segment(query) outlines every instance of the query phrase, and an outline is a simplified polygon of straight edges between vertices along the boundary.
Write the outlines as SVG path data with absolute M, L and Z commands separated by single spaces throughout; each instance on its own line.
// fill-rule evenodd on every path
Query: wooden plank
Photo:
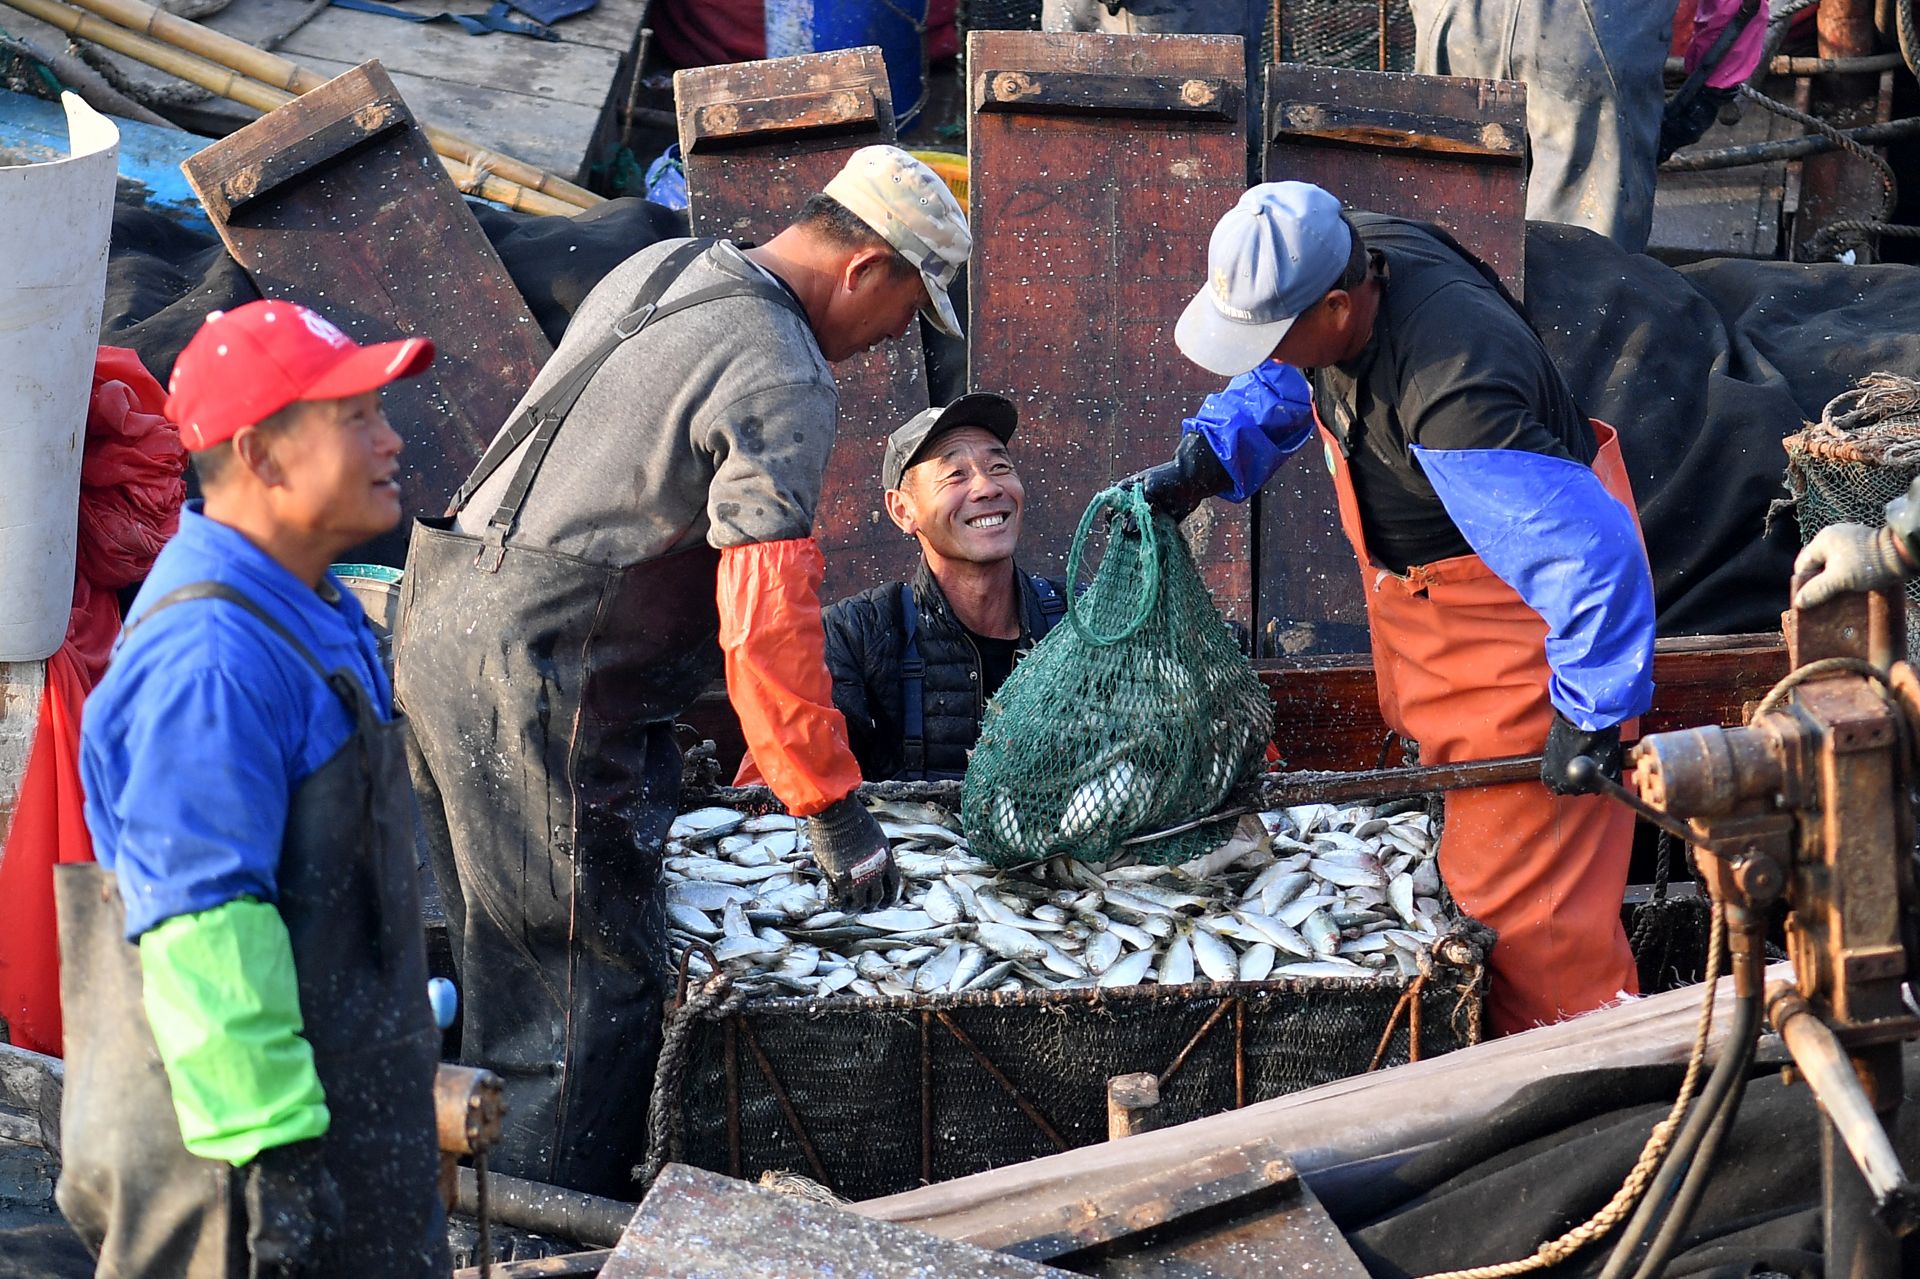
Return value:
M 858 147 L 894 141 L 894 117 L 884 64 L 877 48 L 867 47 L 804 56 L 688 69 L 674 75 L 693 233 L 751 242 L 769 238 L 789 222 L 810 195 L 820 190 Z M 901 342 L 890 342 L 834 367 L 840 394 L 839 424 L 814 525 L 828 563 L 822 598 L 830 601 L 887 580 L 906 580 L 918 554 L 914 543 L 902 537 L 885 515 L 879 473 L 884 438 L 928 403 L 923 349 L 916 328 Z
M 969 388 L 1009 395 L 1022 415 L 1016 447 L 1027 495 L 1022 561 L 1027 569 L 1062 577 L 1073 532 L 1095 491 L 1170 456 L 1181 422 L 1221 380 L 1183 359 L 1173 342 L 1173 325 L 1205 277 L 1208 231 L 1244 190 L 1244 103 L 1225 121 L 1147 104 L 1160 87 L 1195 81 L 1237 86 L 1244 70 L 1238 37 L 974 31 L 968 36 L 972 223 L 976 243 L 971 267 Z M 1222 612 L 1244 623 L 1251 619 L 1250 519 L 1244 507 L 1209 502 L 1186 526 L 1197 562 Z M 1010 75 L 1040 83 L 1098 85 L 1088 96 L 1107 114 L 1064 114 L 1007 98 L 996 85 Z M 1128 81 L 1138 86 L 1139 108 L 1117 113 Z
M 747 1279 L 775 1274 L 787 1279 L 817 1279 L 853 1275 L 967 1275 L 983 1279 L 1070 1278 L 1056 1269 L 858 1216 L 844 1208 L 770 1190 L 685 1165 L 669 1164 L 655 1183 L 600 1274 L 605 1279 Z
M 421 118 L 463 134 L 484 145 L 572 179 L 580 178 L 610 135 L 613 109 L 623 101 L 628 69 L 651 0 L 601 0 L 593 11 L 555 26 L 561 38 L 553 43 L 504 33 L 474 37 L 448 24 L 417 24 L 333 7 L 321 11 L 284 40 L 276 51 L 323 75 L 334 76 L 360 63 L 369 50 L 379 50 L 381 60 Z M 306 0 L 238 0 L 203 21 L 216 30 L 257 45 L 286 31 L 306 7 Z M 194 107 L 194 114 L 228 131 L 256 117 L 250 109 L 217 100 Z M 437 8 L 466 15 L 486 12 L 490 0 L 444 0 Z
M 1323 186 L 1352 208 L 1437 222 L 1497 272 L 1517 296 L 1523 294 L 1525 185 L 1526 87 L 1518 82 L 1352 70 L 1288 64 L 1269 67 L 1267 88 L 1268 136 L 1265 167 L 1267 180 L 1303 180 Z
M 1244 107 L 1239 82 L 1208 76 L 1176 77 L 1134 76 L 1023 70 L 1005 70 L 988 67 L 974 73 L 983 86 L 979 111 L 1013 111 L 1035 114 L 1133 115 L 1147 113 L 1233 122 Z
M 1533 1082 L 1578 1071 L 1684 1062 L 1691 1046 L 1705 990 L 1696 986 L 1606 1008 L 1563 1022 L 1373 1074 L 1361 1075 L 1118 1142 L 1102 1143 L 852 1206 L 861 1214 L 970 1243 L 1016 1235 L 1046 1205 L 1079 1196 L 1097 1202 L 1108 1186 L 1152 1179 L 1157 1173 L 1233 1152 L 1282 1148 L 1309 1184 L 1317 1173 L 1418 1148 L 1478 1124 Z M 1712 1042 L 1716 1051 L 1731 1022 L 1732 982 L 1719 982 Z M 1791 966 L 1779 963 L 1768 970 L 1768 978 L 1791 980 Z
M 576 182 L 585 178 L 594 137 L 608 125 L 601 112 L 582 104 L 401 72 L 390 77 L 417 115 L 515 158 Z M 308 56 L 300 60 L 317 73 L 335 77 L 354 69 L 352 62 Z
M 1524 286 L 1525 142 L 1525 86 L 1514 82 L 1422 76 L 1288 64 L 1268 68 L 1265 179 L 1310 181 L 1334 193 L 1347 207 L 1434 221 L 1493 267 L 1517 295 Z M 1339 522 L 1333 485 L 1318 448 L 1311 448 L 1273 478 L 1256 500 L 1258 550 L 1256 591 L 1259 652 L 1268 657 L 1361 650 L 1368 631 L 1359 567 Z
M 1380 716 L 1370 656 L 1350 654 L 1256 663 L 1256 668 L 1275 705 L 1275 741 L 1287 769 L 1352 771 L 1382 767 L 1382 746 L 1388 732 Z M 1667 638 L 1656 643 L 1654 708 L 1641 721 L 1642 734 L 1713 724 L 1731 725 L 1744 722 L 1745 709 L 1787 672 L 1786 650 L 1778 635 Z M 1400 764 L 1400 751 L 1396 745 L 1386 752 L 1385 766 Z
M 1220 1276 L 1250 1279 L 1366 1279 L 1368 1273 L 1314 1192 L 1302 1178 L 1291 1184 L 1292 1193 L 1279 1202 L 1243 1216 L 1195 1218 L 1177 1232 L 1160 1232 L 1142 1246 L 1103 1260 L 1094 1272 L 1106 1279 L 1209 1279 Z
M 1777 253 L 1788 166 L 1784 160 L 1766 164 L 1696 172 L 1660 172 L 1656 191 L 1648 251 L 1668 262 L 1726 256 L 1772 258 Z M 1738 121 L 1731 126 L 1716 122 L 1691 150 L 1705 150 L 1799 136 L 1801 127 L 1770 111 L 1747 104 Z
M 318 309 L 361 343 L 416 333 L 434 338 L 440 353 L 428 374 L 391 385 L 385 392 L 386 413 L 414 443 L 401 457 L 404 504 L 408 515 L 439 514 L 551 351 L 513 282 L 417 127 L 389 76 L 374 61 L 347 73 L 200 152 L 183 166 L 229 250 L 265 296 L 297 301 Z M 258 184 L 279 157 L 384 102 L 397 123 L 331 162 L 317 161 L 290 179 L 264 188 Z M 398 566 L 405 560 L 406 523 L 345 558 Z M 258 192 L 228 215 L 228 194 L 249 185 Z

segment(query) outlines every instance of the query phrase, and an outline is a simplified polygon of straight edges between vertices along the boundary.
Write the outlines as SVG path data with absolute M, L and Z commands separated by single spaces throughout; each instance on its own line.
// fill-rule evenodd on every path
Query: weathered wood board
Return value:
M 856 1215 L 847 1209 L 781 1193 L 680 1164 L 669 1164 L 650 1190 L 600 1274 L 605 1279 L 747 1279 L 778 1274 L 784 1279 L 818 1279 L 863 1275 L 968 1276 L 980 1279 L 1069 1279 L 1063 1271 Z
M 1350 654 L 1255 664 L 1275 705 L 1276 743 L 1288 770 L 1359 770 L 1383 766 L 1380 757 L 1387 730 L 1379 714 L 1375 680 L 1370 660 Z M 1746 706 L 1760 698 L 1788 670 L 1785 647 L 1779 635 L 1675 637 L 1657 642 L 1653 709 L 1640 720 L 1642 734 L 1714 724 L 1732 725 L 1744 722 Z M 1395 745 L 1383 765 L 1397 767 L 1402 761 Z
M 1332 192 L 1349 208 L 1406 216 L 1440 224 L 1497 271 L 1516 296 L 1524 286 L 1525 146 L 1525 86 L 1515 82 L 1427 76 L 1297 65 L 1278 65 L 1268 68 L 1265 179 L 1310 181 Z M 1349 652 L 1365 648 L 1368 631 L 1359 567 L 1339 522 L 1334 489 L 1317 443 L 1280 470 L 1256 499 L 1258 645 L 1262 656 Z
M 402 454 L 403 501 L 408 515 L 440 514 L 551 351 L 508 273 L 420 131 L 392 81 L 375 61 L 348 72 L 200 152 L 182 166 L 230 252 L 265 296 L 296 301 L 318 309 L 357 341 L 369 343 L 417 333 L 434 339 L 439 352 L 429 372 L 385 389 L 386 414 L 413 446 Z M 398 566 L 404 562 L 408 525 L 359 549 L 352 558 Z
M 278 45 L 277 52 L 322 75 L 335 75 L 377 55 L 419 117 L 570 180 L 580 180 L 615 135 L 616 117 L 631 79 L 632 61 L 652 0 L 600 0 L 593 10 L 555 25 L 556 42 L 500 33 L 472 37 L 450 23 L 414 23 L 330 6 L 314 15 Z M 237 0 L 203 20 L 208 27 L 251 43 L 261 43 L 293 26 L 307 7 L 306 0 Z M 214 123 L 235 127 L 255 116 L 248 108 L 215 100 L 199 108 Z M 437 0 L 427 12 L 484 13 L 491 0 Z
M 676 102 L 694 234 L 722 236 L 744 242 L 765 241 L 787 224 L 809 196 L 822 189 L 858 147 L 894 142 L 894 119 L 884 63 L 877 47 L 682 70 L 675 75 Z M 918 555 L 914 543 L 902 537 L 883 512 L 880 466 L 885 437 L 928 404 L 923 350 L 917 325 L 903 340 L 883 345 L 834 367 L 840 398 L 839 426 L 814 525 L 828 562 L 823 599 L 830 601 L 883 581 L 907 579 Z
M 1027 569 L 1062 576 L 1074 530 L 1090 498 L 1103 487 L 1171 456 L 1184 417 L 1223 382 L 1183 358 L 1172 340 L 1175 321 L 1205 279 L 1208 232 L 1242 192 L 1246 140 L 1242 45 L 1237 37 L 973 31 L 968 40 L 972 228 L 969 388 L 1009 395 L 1022 413 L 1014 448 L 1028 496 L 1021 558 Z M 1196 560 L 1223 613 L 1250 622 L 1252 578 L 1248 514 L 1242 506 L 1208 502 L 1186 525 Z

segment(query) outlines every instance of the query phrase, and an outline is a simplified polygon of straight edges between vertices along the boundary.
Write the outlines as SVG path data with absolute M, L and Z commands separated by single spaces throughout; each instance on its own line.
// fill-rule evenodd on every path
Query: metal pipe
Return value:
M 1776 56 L 1768 63 L 1767 72 L 1772 75 L 1794 77 L 1833 74 L 1858 74 L 1897 70 L 1904 66 L 1904 61 L 1898 52 L 1843 58 Z M 1668 58 L 1663 69 L 1668 75 L 1681 76 L 1686 74 L 1684 60 L 1676 58 Z
M 617 1243 L 638 1205 L 498 1173 L 488 1174 L 488 1207 L 491 1220 L 501 1225 L 584 1244 L 609 1247 Z M 477 1216 L 479 1205 L 478 1181 L 473 1168 L 461 1167 L 458 1173 L 456 1211 L 465 1216 Z
M 1694 172 L 1797 159 L 1839 149 L 1834 141 L 1822 134 L 1691 152 L 1678 152 L 1660 167 L 1662 172 Z M 1862 145 L 1875 146 L 1920 136 L 1920 116 L 1843 130 L 1845 136 Z

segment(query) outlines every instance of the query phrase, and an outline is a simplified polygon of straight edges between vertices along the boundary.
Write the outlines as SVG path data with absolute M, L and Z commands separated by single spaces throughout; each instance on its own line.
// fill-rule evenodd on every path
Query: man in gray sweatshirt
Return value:
M 807 823 L 812 852 L 841 906 L 860 910 L 890 899 L 898 883 L 884 837 L 852 793 L 861 780 L 826 668 L 818 592 L 825 564 L 811 530 L 839 407 L 830 365 L 909 332 L 918 312 L 949 333 L 960 329 L 947 293 L 972 244 L 959 203 L 931 171 L 896 147 L 866 147 L 765 246 L 681 240 L 650 246 L 616 269 L 586 297 L 554 355 L 442 519 L 418 522 L 410 550 L 396 648 L 396 693 L 412 720 L 414 771 L 464 993 L 463 1058 L 505 1078 L 510 1109 L 494 1169 L 615 1197 L 632 1197 L 629 1170 L 642 1153 L 668 956 L 660 876 L 663 841 L 678 807 L 681 760 L 670 725 L 722 667 L 748 742 L 776 796 Z

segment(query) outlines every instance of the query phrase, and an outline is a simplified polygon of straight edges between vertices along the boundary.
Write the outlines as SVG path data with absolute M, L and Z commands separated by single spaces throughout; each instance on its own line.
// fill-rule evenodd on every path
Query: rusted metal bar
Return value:
M 920 1045 L 921 1123 L 921 1174 L 923 1183 L 931 1184 L 933 1180 L 933 1108 L 931 1030 L 931 1014 L 923 1008 L 919 1017 Z
M 1378 0 L 1377 9 L 1378 38 L 1377 69 L 1383 72 L 1389 70 L 1388 39 L 1388 0 Z
M 617 1242 L 635 1208 L 636 1204 L 499 1173 L 486 1174 L 488 1215 L 495 1223 L 589 1246 L 610 1246 Z M 460 1168 L 456 1211 L 467 1216 L 477 1216 L 480 1208 L 480 1180 L 476 1168 Z
M 1139 1072 L 1111 1077 L 1106 1085 L 1108 1140 L 1117 1140 L 1151 1130 L 1156 1125 L 1151 1111 L 1160 1101 L 1159 1080 L 1150 1072 Z
M 1370 799 L 1383 800 L 1462 789 L 1539 780 L 1541 763 L 1540 756 L 1524 756 L 1408 768 L 1346 772 L 1303 771 L 1268 774 L 1259 779 L 1258 801 L 1263 809 L 1310 802 L 1339 802 Z
M 1396 1003 L 1389 1016 L 1381 1038 L 1366 1073 L 1370 1073 L 1380 1068 L 1388 1053 L 1394 1034 L 1398 1030 L 1403 1016 L 1409 1017 L 1410 1060 L 1418 1060 L 1417 1035 L 1418 1002 L 1427 977 L 1423 974 L 1416 977 Z
M 760 1044 L 749 1022 L 739 1019 L 739 1031 L 755 1060 L 756 1065 L 772 1092 L 807 1161 L 814 1178 L 832 1191 L 835 1187 L 817 1150 L 785 1088 Z
M 1426 978 L 1423 974 L 1415 980 L 1412 999 L 1409 1008 L 1409 1063 L 1421 1061 L 1422 1023 L 1421 1025 L 1423 988 Z
M 1233 1002 L 1234 1006 L 1235 1038 L 1234 1059 L 1235 1109 L 1244 1108 L 1247 1104 L 1246 1095 L 1245 1007 L 1243 999 L 1235 998 Z
M 1023 1114 L 1062 1152 L 1070 1149 L 1070 1144 L 1062 1137 L 1054 1126 L 956 1022 L 945 1011 L 935 1010 L 934 1015 L 940 1022 L 1006 1092 Z
M 1159 1086 L 1164 1087 L 1183 1066 L 1191 1053 L 1221 1019 L 1235 1001 L 1223 999 L 1200 1027 L 1181 1049 L 1172 1062 L 1158 1077 Z
M 738 1063 L 738 1015 L 726 1018 L 723 1027 L 723 1045 L 726 1098 L 726 1122 L 729 1168 L 729 1175 L 738 1178 L 742 1176 L 742 1156 L 740 1102 Z

